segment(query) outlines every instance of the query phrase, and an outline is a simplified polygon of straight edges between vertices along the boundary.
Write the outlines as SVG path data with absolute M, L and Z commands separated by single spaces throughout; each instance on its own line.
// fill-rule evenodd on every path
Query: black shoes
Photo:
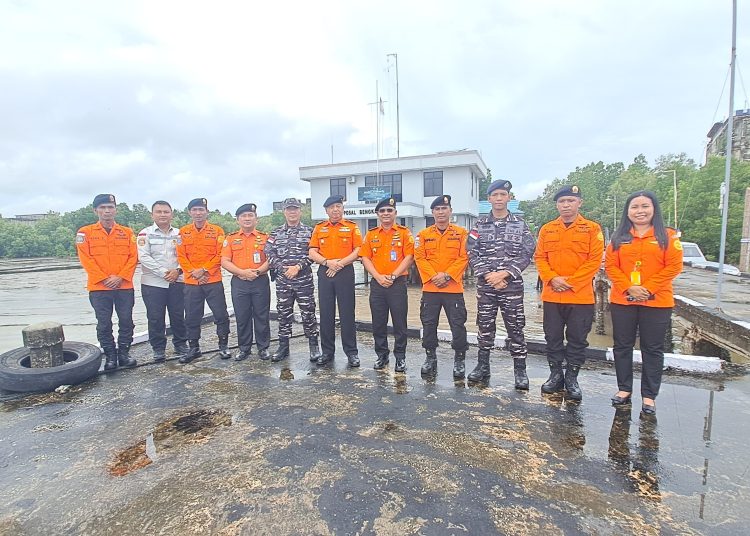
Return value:
M 258 356 L 260 359 L 265 361 L 270 359 L 272 357 L 271 356 L 267 348 L 263 348 L 258 350 Z
M 648 416 L 652 416 L 656 415 L 656 412 L 655 403 L 651 405 L 647 404 L 644 402 L 642 405 L 642 414 Z
M 105 362 L 104 370 L 107 371 L 115 370 L 118 366 L 117 361 L 117 352 L 115 348 L 110 350 L 105 350 L 106 361 Z
M 174 343 L 175 354 L 179 356 L 185 355 L 188 351 L 188 347 L 187 342 L 181 342 L 177 343 Z
M 468 376 L 467 378 L 469 382 L 480 382 L 487 381 L 491 377 L 490 364 L 490 351 L 480 349 L 478 352 L 478 361 L 476 366 Z
M 310 337 L 308 341 L 310 354 L 310 362 L 315 362 L 322 356 L 319 346 L 318 337 Z
M 165 361 L 166 359 L 165 350 L 154 350 L 153 353 L 153 362 L 156 363 L 160 363 Z
M 289 357 L 290 353 L 289 344 L 289 337 L 279 337 L 279 346 L 277 350 L 271 355 L 271 362 L 278 362 Z
M 551 394 L 563 391 L 565 386 L 564 375 L 562 365 L 561 363 L 549 362 L 550 375 L 546 382 L 541 385 L 541 392 L 547 394 Z
M 456 351 L 455 354 L 454 359 L 453 378 L 457 380 L 464 379 L 465 375 L 465 351 Z
M 129 355 L 129 346 L 121 346 L 118 350 L 118 359 L 119 366 L 127 368 L 131 368 L 137 366 L 137 361 Z
M 580 367 L 581 366 L 568 364 L 566 370 L 564 378 L 564 382 L 567 393 L 567 398 L 577 401 L 582 400 L 582 392 L 578 383 L 577 378 Z
M 353 354 L 347 356 L 349 366 L 353 368 L 356 368 L 360 366 L 360 361 L 357 353 L 351 353 Z
M 231 354 L 228 348 L 228 336 L 219 336 L 219 345 L 218 354 L 221 359 L 227 359 L 231 358 Z
M 386 353 L 386 355 L 379 356 L 374 364 L 373 368 L 376 370 L 381 370 L 387 367 L 389 363 L 389 357 Z
M 334 360 L 334 356 L 332 355 L 321 354 L 320 357 L 318 357 L 316 361 L 319 366 L 325 365 L 327 363 Z
M 396 355 L 395 358 L 396 360 L 395 367 L 394 371 L 397 373 L 402 373 L 406 372 L 406 356 L 404 355 Z
M 426 349 L 426 358 L 421 368 L 421 374 L 425 376 L 432 376 L 436 375 L 437 371 L 437 364 L 436 349 Z
M 526 358 L 514 358 L 514 370 L 515 388 L 519 390 L 529 390 L 529 380 L 526 371 Z
M 242 361 L 250 357 L 251 353 L 251 350 L 244 350 L 240 349 L 233 359 L 236 361 Z
M 611 398 L 612 406 L 619 406 L 630 405 L 631 403 L 632 393 L 628 395 L 624 397 L 623 397 L 616 395 Z
M 203 355 L 200 349 L 198 340 L 188 340 L 189 347 L 187 353 L 178 359 L 178 362 L 182 364 L 186 364 Z

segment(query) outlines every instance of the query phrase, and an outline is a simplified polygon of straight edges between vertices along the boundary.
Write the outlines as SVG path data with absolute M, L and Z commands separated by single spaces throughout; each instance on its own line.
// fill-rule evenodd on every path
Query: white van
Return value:
M 681 242 L 683 247 L 683 263 L 689 263 L 691 266 L 701 268 L 712 268 L 718 272 L 719 262 L 708 261 L 705 257 L 698 244 L 690 242 Z M 741 274 L 740 270 L 736 267 L 725 263 L 723 266 L 723 273 L 726 274 L 739 276 Z

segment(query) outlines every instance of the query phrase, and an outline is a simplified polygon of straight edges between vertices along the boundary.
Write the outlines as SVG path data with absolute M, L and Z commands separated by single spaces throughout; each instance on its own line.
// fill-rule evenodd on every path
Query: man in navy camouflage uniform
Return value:
M 477 316 L 479 349 L 477 367 L 469 374 L 468 379 L 475 382 L 487 380 L 490 376 L 490 352 L 494 345 L 497 313 L 500 309 L 508 336 L 510 353 L 514 360 L 515 389 L 528 390 L 529 384 L 526 369 L 527 346 L 524 336 L 525 319 L 523 299 L 524 294 L 522 272 L 529 264 L 535 251 L 535 240 L 526 223 L 507 209 L 512 184 L 504 179 L 491 183 L 487 190 L 487 196 L 492 206 L 492 211 L 487 217 L 479 219 L 469 234 L 467 245 L 469 261 L 477 278 L 478 299 L 477 303 L 478 311 Z
M 316 361 L 321 355 L 319 348 L 313 277 L 311 267 L 312 261 L 308 256 L 309 244 L 313 229 L 301 222 L 301 204 L 296 198 L 287 198 L 282 205 L 286 223 L 272 232 L 267 241 L 265 249 L 271 268 L 275 273 L 279 330 L 279 349 L 270 357 L 275 363 L 289 357 L 289 340 L 292 333 L 293 309 L 295 298 L 300 310 L 305 336 L 309 339 L 310 361 Z

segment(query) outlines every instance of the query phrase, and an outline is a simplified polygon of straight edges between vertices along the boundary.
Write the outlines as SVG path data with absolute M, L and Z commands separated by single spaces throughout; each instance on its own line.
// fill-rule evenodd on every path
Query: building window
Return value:
M 334 178 L 330 180 L 330 196 L 341 195 L 346 201 L 346 178 Z
M 401 202 L 402 200 L 402 176 L 399 172 L 398 174 L 380 174 L 379 176 L 373 175 L 365 176 L 365 186 L 368 187 L 382 186 L 390 189 L 391 195 L 396 201 Z
M 431 226 L 435 224 L 435 220 L 434 217 L 430 216 L 427 216 L 425 219 L 425 223 L 426 227 L 427 227 Z
M 443 171 L 424 171 L 424 197 L 427 197 L 443 195 Z
M 368 230 L 376 228 L 379 224 L 378 219 L 367 219 L 367 226 Z

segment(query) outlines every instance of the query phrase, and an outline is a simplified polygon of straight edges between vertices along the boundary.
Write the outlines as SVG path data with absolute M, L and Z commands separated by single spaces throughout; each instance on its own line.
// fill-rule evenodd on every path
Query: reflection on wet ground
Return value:
M 222 361 L 210 354 L 186 366 L 171 362 L 101 376 L 66 393 L 17 398 L 0 404 L 0 533 L 55 534 L 444 534 L 619 534 L 744 534 L 750 500 L 748 483 L 750 382 L 743 369 L 711 378 L 666 373 L 656 419 L 642 419 L 637 406 L 616 412 L 608 403 L 616 387 L 612 369 L 605 363 L 588 363 L 580 377 L 585 399 L 578 405 L 558 395 L 542 396 L 538 390 L 549 372 L 542 357 L 529 358 L 530 392 L 514 390 L 511 359 L 500 351 L 493 354 L 491 381 L 481 387 L 453 381 L 451 351 L 440 347 L 438 376 L 427 382 L 418 375 L 422 357 L 418 340 L 410 340 L 406 374 L 372 370 L 371 336 L 359 334 L 361 369 L 349 369 L 341 352 L 330 366 L 318 367 L 308 362 L 305 338 L 292 339 L 292 358 L 286 363 Z M 471 349 L 467 365 L 474 365 L 477 350 Z M 139 346 L 136 357 L 144 358 L 149 351 Z

